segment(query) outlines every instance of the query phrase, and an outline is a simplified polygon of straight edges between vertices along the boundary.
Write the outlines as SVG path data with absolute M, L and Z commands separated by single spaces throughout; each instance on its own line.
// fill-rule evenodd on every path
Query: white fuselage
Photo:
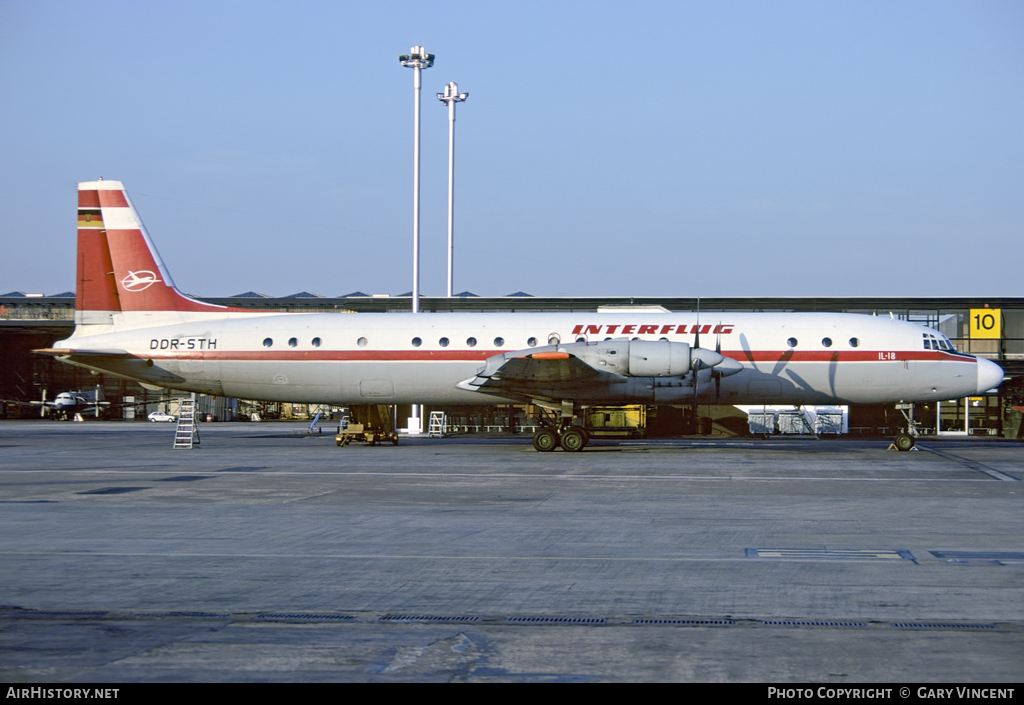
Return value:
M 209 312 L 175 316 L 164 324 L 159 313 L 147 316 L 147 327 L 121 327 L 93 335 L 85 325 L 57 347 L 125 350 L 133 357 L 71 361 L 81 365 L 163 387 L 259 400 L 343 404 L 372 403 L 493 404 L 503 399 L 457 388 L 457 384 L 474 376 L 492 355 L 552 345 L 620 338 L 682 342 L 695 346 L 698 316 L 693 312 L 667 313 L 645 311 L 606 313 L 341 313 L 250 315 L 226 318 Z M 934 345 L 938 331 L 891 318 L 835 313 L 715 313 L 701 312 L 699 346 L 714 349 L 742 364 L 742 371 L 711 383 L 711 370 L 704 370 L 698 384 L 700 401 L 733 404 L 783 403 L 788 404 L 874 403 L 946 400 L 983 392 L 1001 382 L 1003 372 L 993 363 Z M 694 398 L 693 374 L 678 378 L 632 377 L 620 384 L 573 394 L 577 402 L 587 404 L 641 403 L 686 404 Z

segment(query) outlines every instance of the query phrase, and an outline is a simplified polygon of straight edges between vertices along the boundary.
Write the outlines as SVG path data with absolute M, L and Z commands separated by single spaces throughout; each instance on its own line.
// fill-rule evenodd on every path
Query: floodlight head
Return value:
M 411 68 L 423 69 L 432 67 L 435 55 L 426 53 L 422 46 L 416 46 L 411 48 L 410 54 L 404 55 L 400 55 L 399 59 L 403 66 Z
M 445 87 L 444 93 L 437 93 L 437 96 L 440 101 L 447 104 L 450 102 L 462 102 L 468 97 L 468 93 L 458 94 L 458 85 L 454 82 L 449 82 Z

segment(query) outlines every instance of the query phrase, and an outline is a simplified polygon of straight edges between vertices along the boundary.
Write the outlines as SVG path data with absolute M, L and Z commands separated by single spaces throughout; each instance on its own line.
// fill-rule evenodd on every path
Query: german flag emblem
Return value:
M 83 210 L 78 211 L 78 228 L 103 228 L 103 224 L 101 211 L 99 209 L 93 210 Z

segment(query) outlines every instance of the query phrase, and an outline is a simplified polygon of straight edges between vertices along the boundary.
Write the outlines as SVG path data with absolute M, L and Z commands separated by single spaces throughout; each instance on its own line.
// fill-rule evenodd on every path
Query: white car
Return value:
M 176 422 L 178 418 L 174 416 L 161 411 L 153 411 L 148 416 L 149 421 L 154 422 Z

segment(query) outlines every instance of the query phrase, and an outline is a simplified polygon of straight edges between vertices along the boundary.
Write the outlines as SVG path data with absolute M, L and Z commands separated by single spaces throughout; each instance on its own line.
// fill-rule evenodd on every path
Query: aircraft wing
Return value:
M 651 341 L 622 338 L 589 342 L 585 341 L 526 349 L 491 356 L 474 377 L 457 384 L 460 389 L 539 403 L 544 402 L 611 403 L 625 399 L 655 401 L 660 389 L 661 400 L 694 398 L 698 389 L 696 375 L 703 371 L 708 380 L 737 374 L 744 369 L 741 363 L 716 351 L 665 340 Z
M 0 403 L 1 403 L 13 406 L 53 406 L 53 401 L 30 401 L 7 399 L 0 399 Z
M 556 401 L 573 396 L 580 389 L 624 382 L 625 378 L 620 375 L 599 371 L 568 352 L 557 350 L 553 347 L 503 353 L 487 359 L 484 367 L 479 370 L 476 376 L 456 385 L 462 389 L 502 397 L 528 400 L 539 399 Z

